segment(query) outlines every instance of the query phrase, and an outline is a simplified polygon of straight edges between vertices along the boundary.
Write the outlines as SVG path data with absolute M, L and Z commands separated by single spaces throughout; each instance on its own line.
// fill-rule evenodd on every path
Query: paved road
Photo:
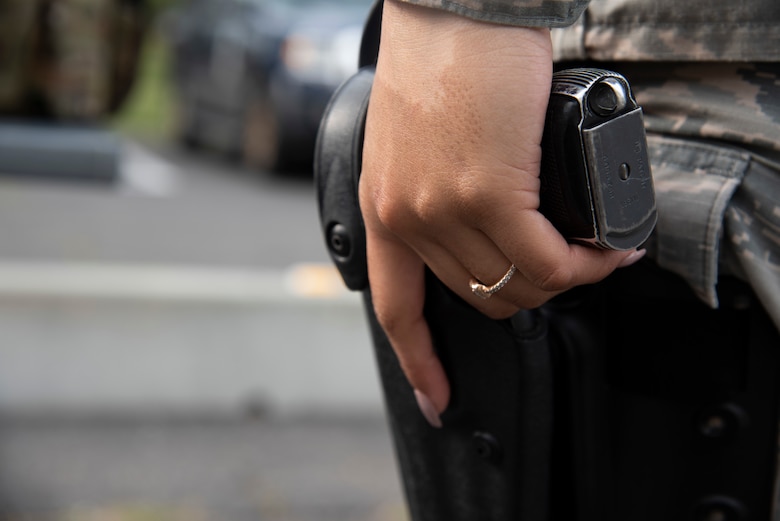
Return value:
M 0 518 L 4 521 L 406 521 L 406 508 L 402 500 L 389 440 L 383 424 L 362 420 L 314 419 L 292 422 L 264 421 L 152 420 L 92 420 L 42 419 L 18 421 L 0 423 Z
M 0 408 L 10 409 L 0 420 L 0 521 L 403 521 L 406 516 L 387 429 L 379 409 L 368 415 L 285 416 L 193 415 L 175 405 L 202 399 L 231 399 L 251 384 L 252 366 L 270 382 L 287 383 L 272 391 L 296 404 L 310 398 L 289 374 L 313 381 L 311 375 L 284 372 L 275 365 L 285 353 L 302 357 L 301 347 L 282 350 L 266 330 L 255 331 L 262 312 L 268 293 L 279 295 L 283 290 L 264 280 L 282 280 L 297 264 L 329 264 L 319 233 L 311 177 L 283 178 L 244 170 L 205 156 L 187 156 L 176 150 L 154 150 L 126 144 L 121 181 L 113 184 L 0 176 L 0 312 L 4 377 L 0 385 Z M 168 402 L 175 406 L 154 414 L 111 414 L 110 405 L 124 401 L 138 406 L 139 396 L 147 401 Z M 65 403 L 101 408 L 98 414 L 73 415 L 71 410 L 46 410 L 46 405 Z M 267 349 L 259 339 L 276 348 L 277 358 L 262 365 L 246 365 Z M 224 344 L 242 346 L 242 358 L 218 358 Z M 369 383 L 373 378 L 373 368 L 354 367 Z M 318 341 L 318 353 L 329 353 L 327 344 Z M 26 404 L 43 405 L 26 416 Z M 339 401 L 346 394 L 319 393 Z M 328 336 L 302 327 L 300 333 Z M 361 380 L 346 376 L 341 385 Z M 196 287 L 182 283 L 197 277 Z M 359 309 L 349 303 L 349 317 Z M 286 308 L 271 304 L 277 314 Z
M 279 411 L 357 407 L 370 411 L 381 407 L 368 334 L 358 296 L 347 291 L 327 258 L 320 234 L 311 175 L 281 176 L 249 171 L 206 155 L 187 155 L 176 149 L 158 151 L 126 143 L 119 182 L 107 183 L 11 177 L 0 178 L 0 328 L 4 336 L 0 349 L 0 412 L 23 410 L 136 410 L 146 408 L 195 411 L 238 408 L 258 400 Z
M 118 183 L 78 182 L 72 180 L 26 179 L 10 176 L 0 177 L 0 258 L 5 259 L 118 262 L 122 263 L 200 265 L 215 267 L 283 268 L 297 262 L 324 262 L 328 260 L 319 232 L 312 176 L 298 175 L 283 177 L 250 171 L 203 154 L 191 156 L 174 149 L 156 151 L 128 143 L 123 148 L 122 175 Z

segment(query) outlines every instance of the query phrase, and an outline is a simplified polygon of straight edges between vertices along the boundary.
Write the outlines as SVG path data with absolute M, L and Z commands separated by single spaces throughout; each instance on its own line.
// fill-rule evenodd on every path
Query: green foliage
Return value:
M 146 141 L 165 141 L 172 138 L 175 121 L 175 108 L 174 95 L 169 72 L 170 57 L 164 38 L 156 31 L 153 24 L 146 36 L 132 91 L 119 112 L 112 120 L 111 125 L 114 130 L 126 135 Z M 172 4 L 171 0 L 155 0 L 155 4 Z
M 118 132 L 140 140 L 158 142 L 173 139 L 175 120 L 175 99 L 169 71 L 170 57 L 165 39 L 158 31 L 157 22 L 164 12 L 175 5 L 189 0 L 146 0 L 149 16 L 149 28 L 145 38 L 136 77 L 130 94 L 117 114 L 111 119 L 110 126 Z
M 187 0 L 147 0 L 150 11 L 152 16 L 154 17 L 158 15 L 168 8 L 176 4 L 181 3 Z

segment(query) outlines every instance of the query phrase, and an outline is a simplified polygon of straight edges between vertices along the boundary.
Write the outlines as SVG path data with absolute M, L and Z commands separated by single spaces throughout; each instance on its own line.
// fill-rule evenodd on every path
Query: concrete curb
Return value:
M 240 414 L 248 411 L 285 415 L 310 414 L 384 414 L 370 339 L 359 295 L 346 290 L 332 266 L 298 265 L 285 270 L 225 270 L 190 267 L 28 263 L 3 263 L 0 271 L 0 413 L 20 414 Z

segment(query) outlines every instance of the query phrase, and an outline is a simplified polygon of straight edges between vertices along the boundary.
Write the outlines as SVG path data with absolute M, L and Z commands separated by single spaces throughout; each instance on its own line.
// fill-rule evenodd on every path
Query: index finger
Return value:
M 437 415 L 445 410 L 449 401 L 450 388 L 445 372 L 435 351 L 428 326 L 423 313 L 425 298 L 425 267 L 423 262 L 411 248 L 393 238 L 372 231 L 367 228 L 367 250 L 368 272 L 374 310 L 378 321 L 387 335 L 407 379 L 415 391 L 415 395 L 426 418 L 435 426 L 438 422 Z M 430 410 L 431 404 L 436 411 Z

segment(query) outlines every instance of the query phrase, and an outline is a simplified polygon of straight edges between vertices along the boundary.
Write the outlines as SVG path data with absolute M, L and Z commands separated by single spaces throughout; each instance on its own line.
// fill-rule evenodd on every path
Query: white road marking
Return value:
M 122 155 L 120 163 L 120 190 L 133 195 L 142 195 L 158 197 L 168 197 L 174 194 L 180 185 L 180 174 L 176 165 L 150 152 L 138 144 L 127 141 L 122 145 Z
M 347 290 L 334 267 L 324 264 L 301 264 L 282 269 L 241 269 L 196 267 L 190 266 L 31 262 L 14 262 L 2 261 L 0 265 L 0 297 L 19 296 L 205 301 L 234 302 L 264 302 L 321 300 L 331 302 L 358 303 L 358 295 Z

